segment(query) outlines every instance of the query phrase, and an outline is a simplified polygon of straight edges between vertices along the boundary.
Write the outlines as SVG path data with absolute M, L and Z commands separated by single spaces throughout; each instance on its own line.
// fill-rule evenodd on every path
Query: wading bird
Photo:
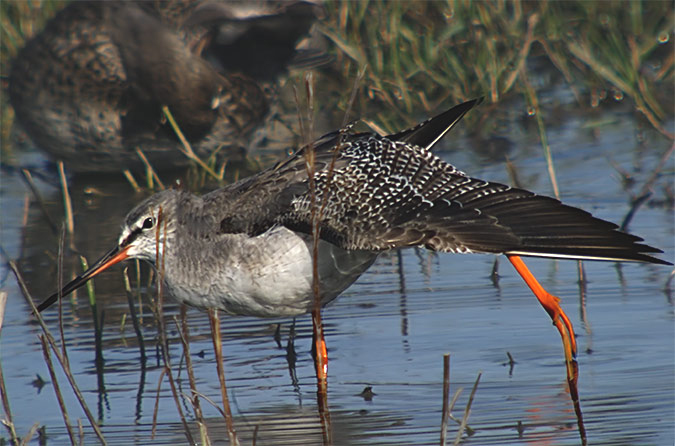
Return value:
M 139 258 L 152 264 L 158 271 L 168 293 L 182 303 L 201 308 L 219 309 L 233 315 L 268 317 L 294 317 L 314 310 L 312 227 L 318 231 L 318 263 L 319 291 L 322 304 L 328 303 L 353 283 L 384 250 L 416 246 L 447 253 L 486 253 L 506 255 L 553 320 L 562 336 L 570 379 L 575 368 L 576 344 L 572 325 L 559 304 L 559 299 L 545 291 L 523 263 L 521 256 L 670 264 L 651 255 L 662 251 L 642 243 L 642 238 L 619 231 L 617 226 L 557 200 L 522 189 L 470 177 L 433 154 L 430 150 L 478 101 L 472 99 L 408 130 L 386 136 L 369 133 L 352 133 L 348 128 L 326 135 L 279 164 L 243 180 L 201 196 L 180 190 L 165 190 L 146 199 L 127 214 L 116 246 L 81 275 L 39 305 L 40 312 L 107 268 L 128 258 Z M 315 339 L 314 350 L 325 356 L 324 339 Z

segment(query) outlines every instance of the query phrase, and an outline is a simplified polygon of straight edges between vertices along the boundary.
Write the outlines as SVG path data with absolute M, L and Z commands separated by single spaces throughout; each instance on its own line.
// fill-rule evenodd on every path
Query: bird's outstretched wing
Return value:
M 437 157 L 429 149 L 478 101 L 472 101 L 456 107 L 413 128 L 385 137 L 373 134 L 353 134 L 338 132 L 327 135 L 313 144 L 313 156 L 306 155 L 310 149 L 306 148 L 294 157 L 269 170 L 233 186 L 228 201 L 230 210 L 220 223 L 223 232 L 246 232 L 252 235 L 263 232 L 274 224 L 281 224 L 298 231 L 311 232 L 313 214 L 319 218 L 322 238 L 343 248 L 375 251 L 410 246 L 424 246 L 433 250 L 449 252 L 480 252 L 583 259 L 642 261 L 656 263 L 668 263 L 648 255 L 662 251 L 641 243 L 641 238 L 617 230 L 614 224 L 594 217 L 583 210 L 565 205 L 557 200 L 505 185 L 472 178 Z M 306 162 L 313 157 L 315 173 L 313 198 Z M 245 217 L 234 210 L 246 208 Z

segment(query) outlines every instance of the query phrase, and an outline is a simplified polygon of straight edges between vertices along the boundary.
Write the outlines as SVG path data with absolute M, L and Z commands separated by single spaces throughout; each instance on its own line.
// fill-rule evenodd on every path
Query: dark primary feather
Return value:
M 430 150 L 433 145 L 441 139 L 462 119 L 465 114 L 475 106 L 481 103 L 484 98 L 480 98 L 474 99 L 455 106 L 439 115 L 429 119 L 413 127 L 389 136 L 386 138 L 396 141 L 405 142 L 423 147 Z
M 343 248 L 375 251 L 410 246 L 422 245 L 437 251 L 504 253 L 534 256 L 643 261 L 654 263 L 668 263 L 648 255 L 662 251 L 641 243 L 641 238 L 619 231 L 615 224 L 595 218 L 583 210 L 565 205 L 552 198 L 537 195 L 528 191 L 469 177 L 429 151 L 435 142 L 478 101 L 470 101 L 408 130 L 387 137 L 371 134 L 346 134 L 338 132 L 325 136 L 313 145 L 315 162 L 316 204 L 322 207 L 320 229 L 322 238 Z M 306 147 L 293 157 L 260 174 L 230 186 L 228 194 L 208 194 L 205 199 L 222 210 L 221 231 L 260 234 L 277 223 L 298 231 L 311 232 L 312 207 L 305 155 Z M 328 171 L 335 157 L 332 175 Z

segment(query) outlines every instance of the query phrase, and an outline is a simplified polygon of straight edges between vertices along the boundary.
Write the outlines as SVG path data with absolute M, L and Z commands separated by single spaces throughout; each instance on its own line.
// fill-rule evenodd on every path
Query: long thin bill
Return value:
M 60 293 L 55 293 L 43 301 L 37 307 L 38 312 L 41 312 L 56 302 L 60 296 L 65 296 L 84 285 L 87 281 L 108 268 L 128 258 L 127 252 L 129 247 L 122 248 L 116 246 L 96 262 L 86 271 L 64 286 Z

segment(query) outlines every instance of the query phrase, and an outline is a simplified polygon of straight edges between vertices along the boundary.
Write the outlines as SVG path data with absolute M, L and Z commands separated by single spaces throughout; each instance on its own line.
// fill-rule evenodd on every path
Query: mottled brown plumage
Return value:
M 262 48 L 283 46 L 286 56 L 273 65 L 269 60 L 258 59 L 265 67 L 268 80 L 274 79 L 288 64 L 295 51 L 296 40 L 308 31 L 313 20 L 298 21 L 296 12 L 285 16 L 286 5 L 275 13 L 239 20 L 225 15 L 228 4 L 221 4 L 217 10 L 210 10 L 207 2 L 192 0 L 138 1 L 72 2 L 61 11 L 20 51 L 12 65 L 9 82 L 9 96 L 19 122 L 37 145 L 55 158 L 64 160 L 70 171 L 88 172 L 101 171 L 112 172 L 145 167 L 135 150 L 140 147 L 155 169 L 175 168 L 187 164 L 188 160 L 181 152 L 179 140 L 163 115 L 161 106 L 167 106 L 196 153 L 205 160 L 215 151 L 225 155 L 231 149 L 247 148 L 252 131 L 263 122 L 268 110 L 268 97 L 256 78 L 239 66 L 228 67 L 228 61 L 217 60 L 218 69 L 206 55 L 212 56 L 211 41 L 217 50 L 218 26 L 224 21 L 245 29 L 274 18 L 280 22 L 289 21 L 295 32 L 293 40 L 284 36 L 274 39 L 269 33 L 249 44 Z M 302 2 L 292 10 L 300 9 L 313 19 L 314 6 Z

